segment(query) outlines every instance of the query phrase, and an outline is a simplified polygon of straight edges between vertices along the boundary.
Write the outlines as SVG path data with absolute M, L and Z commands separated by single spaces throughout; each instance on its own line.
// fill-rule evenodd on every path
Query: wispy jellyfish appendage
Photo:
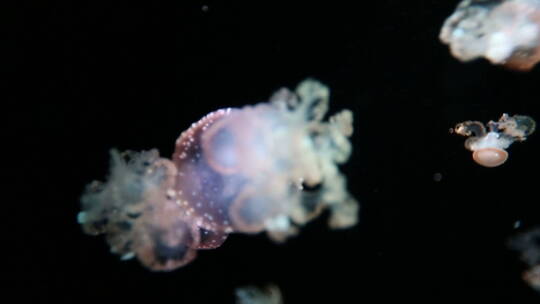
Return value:
M 449 45 L 452 55 L 462 61 L 469 61 L 480 57 L 484 57 L 494 64 L 500 64 L 512 69 L 526 71 L 532 69 L 540 59 L 540 0 L 463 0 L 458 6 L 453 14 L 445 21 L 440 34 L 441 41 Z
M 171 191 L 177 171 L 173 163 L 165 158 L 160 158 L 157 149 L 141 153 L 127 152 L 121 154 L 114 149 L 111 153 L 111 171 L 107 183 L 94 182 L 90 184 L 81 199 L 82 209 L 78 216 L 78 220 L 86 233 L 95 235 L 104 233 L 113 253 L 120 254 L 124 260 L 136 256 L 147 267 L 157 270 L 167 270 L 181 266 L 191 261 L 195 256 L 200 239 L 198 227 L 187 217 L 184 210 L 179 206 L 171 195 Z
M 534 132 L 536 123 L 531 117 L 522 115 L 509 116 L 504 113 L 497 122 L 491 121 L 487 123 L 487 127 L 482 123 L 478 121 L 467 121 L 457 124 L 453 130 L 456 134 L 469 137 L 465 142 L 465 146 L 468 150 L 473 151 L 473 158 L 476 163 L 486 167 L 496 167 L 503 164 L 507 160 L 508 156 L 507 148 L 515 141 L 524 141 L 528 136 Z
M 111 172 L 106 183 L 93 182 L 82 197 L 82 211 L 79 215 L 79 221 L 88 234 L 106 234 L 112 251 L 126 258 L 136 256 L 148 267 L 154 270 L 171 270 L 189 262 L 195 257 L 197 249 L 211 249 L 219 247 L 231 232 L 256 233 L 264 231 L 275 241 L 283 241 L 298 232 L 300 227 L 316 217 L 325 209 L 331 210 L 330 225 L 333 229 L 353 226 L 357 222 L 358 204 L 346 189 L 346 178 L 339 172 L 338 165 L 346 162 L 351 154 L 352 112 L 345 110 L 324 121 L 329 101 L 329 89 L 315 80 L 306 80 L 300 84 L 294 93 L 284 88 L 273 95 L 269 102 L 237 109 L 223 109 L 208 114 L 181 134 L 176 143 L 176 148 L 171 160 L 161 158 L 156 150 L 146 152 L 122 154 L 112 151 Z

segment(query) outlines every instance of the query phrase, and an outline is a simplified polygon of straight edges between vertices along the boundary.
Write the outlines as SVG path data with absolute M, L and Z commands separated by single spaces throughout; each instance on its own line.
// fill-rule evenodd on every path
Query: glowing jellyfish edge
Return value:
M 329 225 L 333 228 L 347 228 L 357 223 L 358 203 L 346 190 L 346 178 L 337 167 L 346 162 L 352 150 L 349 138 L 352 134 L 352 112 L 344 110 L 323 121 L 329 102 L 329 89 L 317 81 L 308 79 L 299 84 L 294 93 L 284 88 L 275 93 L 268 102 L 236 109 L 222 109 L 208 114 L 179 136 L 172 159 L 162 158 L 156 149 L 139 153 L 111 151 L 110 173 L 106 182 L 92 181 L 81 198 L 82 211 L 78 215 L 78 221 L 86 233 L 92 235 L 105 234 L 112 251 L 126 259 L 137 257 L 143 265 L 153 270 L 170 271 L 191 262 L 199 249 L 211 249 L 219 247 L 230 233 L 255 233 L 266 231 L 272 240 L 280 242 L 297 233 L 300 227 L 316 217 L 325 209 L 330 210 Z M 304 185 L 312 190 L 304 191 Z

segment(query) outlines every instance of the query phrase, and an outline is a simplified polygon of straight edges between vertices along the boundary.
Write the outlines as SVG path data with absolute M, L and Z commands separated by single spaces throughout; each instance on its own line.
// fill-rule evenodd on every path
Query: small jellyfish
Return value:
M 136 257 L 151 270 L 171 270 L 187 264 L 195 258 L 197 250 L 217 248 L 222 245 L 230 233 L 257 233 L 265 231 L 272 240 L 279 242 L 297 234 L 300 227 L 316 217 L 324 210 L 330 210 L 329 225 L 333 228 L 348 228 L 357 222 L 358 204 L 346 189 L 346 177 L 340 173 L 338 165 L 346 162 L 351 154 L 352 112 L 344 110 L 324 120 L 329 101 L 329 88 L 314 80 L 307 80 L 299 84 L 295 92 L 283 88 L 271 97 L 269 102 L 236 109 L 221 109 L 206 115 L 178 137 L 172 159 L 161 157 L 157 150 L 121 153 L 115 150 L 111 152 L 111 172 L 107 181 L 91 183 L 81 198 L 82 206 L 78 219 L 85 232 L 92 235 L 105 234 L 112 251 L 126 259 Z
M 501 165 L 508 159 L 508 153 L 506 150 L 514 141 L 525 141 L 527 137 L 535 131 L 535 122 L 531 117 L 520 115 L 508 116 L 508 114 L 503 114 L 497 122 L 491 121 L 487 123 L 487 130 L 483 123 L 476 121 L 466 121 L 458 124 L 451 130 L 460 135 L 469 137 L 465 142 L 465 146 L 468 150 L 473 151 L 473 158 L 476 163 L 485 167 L 496 167 Z
M 484 57 L 494 64 L 503 65 L 511 69 L 527 71 L 533 68 L 540 59 L 540 0 L 463 0 L 457 7 L 454 13 L 446 19 L 440 33 L 440 40 L 444 43 L 449 45 L 452 55 L 458 59 L 465 62 L 473 60 L 480 57 Z

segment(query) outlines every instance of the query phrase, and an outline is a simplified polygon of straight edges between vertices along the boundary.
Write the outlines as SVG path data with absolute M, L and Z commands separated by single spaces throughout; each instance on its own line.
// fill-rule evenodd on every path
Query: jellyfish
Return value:
M 454 13 L 445 21 L 440 34 L 440 40 L 444 43 L 449 45 L 452 55 L 458 59 L 465 62 L 473 60 L 480 57 L 484 57 L 492 63 L 498 65 L 503 65 L 513 70 L 527 71 L 533 68 L 540 59 L 540 0 L 463 0 L 457 7 Z
M 78 221 L 87 234 L 95 235 L 104 234 L 112 252 L 125 259 L 136 258 L 150 270 L 169 271 L 187 264 L 195 258 L 198 250 L 219 248 L 231 233 L 254 233 L 265 232 L 273 241 L 282 242 L 298 233 L 301 227 L 318 216 L 325 210 L 329 210 L 329 224 L 331 228 L 348 228 L 357 222 L 358 203 L 347 190 L 345 177 L 337 168 L 349 159 L 352 149 L 349 138 L 352 134 L 353 113 L 346 109 L 324 120 L 329 101 L 329 89 L 318 81 L 308 79 L 299 84 L 295 92 L 284 88 L 275 93 L 268 102 L 241 108 L 220 109 L 205 116 L 180 135 L 175 144 L 175 150 L 171 158 L 162 157 L 156 149 L 140 152 L 111 150 L 110 174 L 105 182 L 96 181 L 88 185 L 81 199 L 82 210 L 78 215 Z
M 524 270 L 522 277 L 525 282 L 534 289 L 540 292 L 540 228 L 536 228 L 525 232 L 512 238 L 509 243 L 509 247 L 514 250 L 519 251 L 521 255 L 521 259 L 528 265 L 528 269 Z
M 487 167 L 496 167 L 501 165 L 508 159 L 508 153 L 506 150 L 514 141 L 525 141 L 527 137 L 535 131 L 535 122 L 531 117 L 523 115 L 508 116 L 505 112 L 497 122 L 491 121 L 487 122 L 487 130 L 483 123 L 476 121 L 467 121 L 457 124 L 452 131 L 460 135 L 469 137 L 465 142 L 465 146 L 468 150 L 473 151 L 473 160 L 480 165 Z

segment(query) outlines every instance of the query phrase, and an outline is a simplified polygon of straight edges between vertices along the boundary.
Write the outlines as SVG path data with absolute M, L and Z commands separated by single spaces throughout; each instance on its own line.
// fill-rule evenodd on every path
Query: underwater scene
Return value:
M 6 65 L 10 74 L 3 130 L 8 138 L 6 222 L 7 290 L 19 298 L 44 303 L 148 302 L 265 304 L 426 302 L 535 303 L 540 302 L 540 148 L 540 66 L 540 0 L 384 1 L 349 3 L 257 1 L 197 1 L 170 2 L 30 2 L 9 9 L 6 49 L 15 63 Z

